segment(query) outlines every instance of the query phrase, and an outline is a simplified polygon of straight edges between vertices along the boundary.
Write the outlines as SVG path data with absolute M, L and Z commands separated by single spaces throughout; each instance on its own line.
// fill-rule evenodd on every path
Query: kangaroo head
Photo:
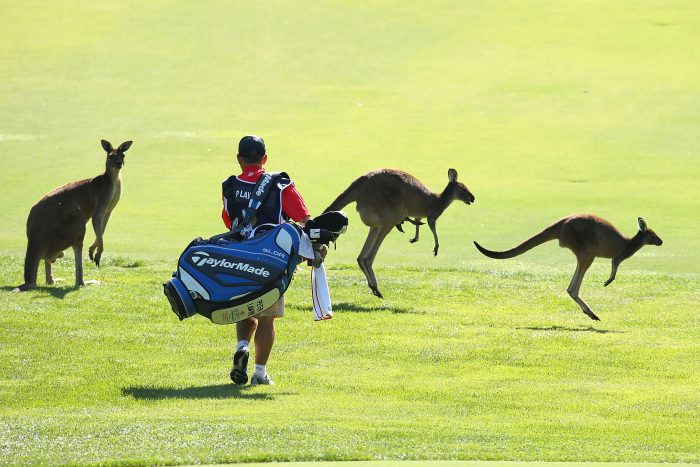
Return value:
M 475 197 L 464 184 L 458 181 L 458 172 L 453 168 L 448 169 L 448 175 L 449 183 L 445 190 L 450 199 L 460 200 L 469 205 L 475 201 Z
M 642 236 L 644 244 L 654 245 L 658 246 L 662 245 L 663 242 L 657 234 L 652 230 L 648 228 L 646 223 L 643 218 L 639 217 L 638 222 L 640 230 L 640 233 Z
M 114 168 L 118 170 L 124 166 L 125 162 L 124 157 L 125 159 L 124 153 L 128 150 L 132 143 L 132 141 L 128 141 L 121 144 L 118 148 L 114 149 L 111 144 L 111 143 L 105 140 L 101 140 L 102 147 L 107 153 L 107 168 Z

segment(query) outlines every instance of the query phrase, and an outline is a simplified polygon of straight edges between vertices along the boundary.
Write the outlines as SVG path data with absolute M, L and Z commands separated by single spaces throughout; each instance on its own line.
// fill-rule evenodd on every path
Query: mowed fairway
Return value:
M 479 2 L 111 2 L 3 2 L 0 29 L 0 464 L 158 464 L 336 460 L 455 460 L 700 462 L 700 59 L 700 4 L 694 1 L 503 1 Z M 475 205 L 454 204 L 439 218 L 440 255 L 432 257 L 432 238 L 426 225 L 417 244 L 407 243 L 412 234 L 390 233 L 374 264 L 384 301 L 372 296 L 355 261 L 367 231 L 350 205 L 350 227 L 326 261 L 336 315 L 328 322 L 312 322 L 308 267 L 299 271 L 287 295 L 287 316 L 278 322 L 277 343 L 268 367 L 276 386 L 236 388 L 227 379 L 236 334 L 234 326 L 216 326 L 199 316 L 179 323 L 161 291 L 181 251 L 192 238 L 220 233 L 220 182 L 237 169 L 234 158 L 238 138 L 251 132 L 263 136 L 268 144 L 269 170 L 288 170 L 314 213 L 320 213 L 356 176 L 376 167 L 394 167 L 413 173 L 436 191 L 443 190 L 451 166 L 476 197 Z M 124 194 L 106 229 L 102 268 L 86 263 L 85 276 L 102 284 L 74 290 L 72 252 L 53 266 L 62 283 L 45 288 L 41 265 L 37 291 L 13 295 L 10 290 L 22 282 L 26 214 L 42 195 L 60 184 L 96 175 L 105 169 L 100 138 L 116 144 L 133 139 L 123 171 Z M 665 240 L 662 247 L 647 246 L 621 265 L 615 282 L 604 289 L 610 261 L 598 259 L 584 279 L 581 295 L 602 320 L 590 321 L 566 293 L 576 258 L 552 242 L 510 261 L 494 261 L 479 255 L 471 241 L 495 250 L 510 248 L 559 218 L 575 212 L 592 212 L 609 220 L 627 235 L 635 234 L 639 215 Z

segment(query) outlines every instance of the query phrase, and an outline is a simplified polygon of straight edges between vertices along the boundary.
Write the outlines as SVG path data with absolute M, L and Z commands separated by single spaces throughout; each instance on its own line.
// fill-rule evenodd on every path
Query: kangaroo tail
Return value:
M 339 211 L 347 205 L 357 200 L 358 196 L 363 188 L 365 180 L 362 176 L 351 183 L 350 186 L 339 195 L 323 212 L 335 211 Z
M 36 286 L 38 269 L 41 258 L 41 255 L 35 243 L 32 239 L 29 239 L 24 264 L 24 286 Z
M 499 252 L 488 250 L 483 247 L 474 241 L 476 247 L 483 255 L 496 259 L 506 259 L 518 256 L 539 245 L 548 241 L 558 238 L 564 220 L 561 220 L 549 226 L 539 233 L 510 250 Z

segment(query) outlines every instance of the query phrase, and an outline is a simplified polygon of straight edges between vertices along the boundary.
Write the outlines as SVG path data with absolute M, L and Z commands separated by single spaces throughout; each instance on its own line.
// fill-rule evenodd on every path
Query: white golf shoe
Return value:
M 274 383 L 270 378 L 267 372 L 263 378 L 259 378 L 258 376 L 254 374 L 251 379 L 251 383 L 250 381 L 251 386 L 264 385 L 274 385 Z

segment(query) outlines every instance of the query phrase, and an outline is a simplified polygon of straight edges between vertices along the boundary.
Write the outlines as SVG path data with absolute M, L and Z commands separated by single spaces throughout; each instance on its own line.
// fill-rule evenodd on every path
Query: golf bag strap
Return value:
M 264 204 L 270 192 L 271 187 L 282 178 L 289 179 L 287 172 L 264 172 L 257 181 L 253 189 L 247 208 L 243 209 L 243 220 L 241 223 L 233 224 L 230 231 L 211 237 L 212 240 L 229 238 L 238 235 L 246 239 L 251 229 L 251 225 L 254 221 L 257 210 Z M 233 181 L 235 177 L 230 177 L 226 182 L 224 194 L 226 196 L 233 192 Z
M 243 209 L 243 219 L 242 226 L 246 226 L 252 224 L 258 209 L 259 209 L 266 200 L 271 188 L 280 176 L 289 177 L 284 173 L 264 172 L 259 178 L 254 188 L 250 199 L 248 203 L 248 207 Z

